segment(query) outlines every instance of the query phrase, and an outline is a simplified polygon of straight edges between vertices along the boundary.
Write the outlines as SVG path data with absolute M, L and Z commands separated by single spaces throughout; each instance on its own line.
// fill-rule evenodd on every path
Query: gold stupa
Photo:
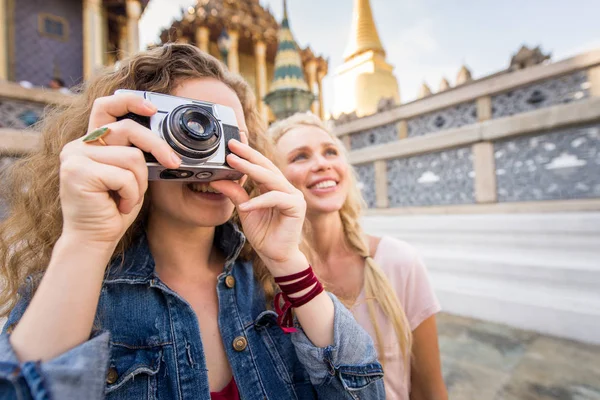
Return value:
M 354 0 L 353 18 L 350 37 L 344 56 L 345 62 L 337 69 L 334 83 L 335 91 L 334 108 L 331 115 L 335 118 L 342 114 L 350 114 L 355 112 L 357 116 L 365 116 L 377 112 L 377 106 L 382 99 L 393 99 L 395 103 L 400 103 L 400 98 L 397 80 L 393 74 L 393 66 L 387 63 L 385 59 L 385 51 L 376 28 L 369 0 Z

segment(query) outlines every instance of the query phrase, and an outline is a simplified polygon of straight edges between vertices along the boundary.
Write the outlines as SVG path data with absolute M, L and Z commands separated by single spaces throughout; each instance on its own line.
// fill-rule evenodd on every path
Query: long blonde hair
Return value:
M 364 286 L 369 316 L 375 331 L 377 348 L 380 355 L 380 361 L 383 365 L 384 345 L 381 330 L 377 321 L 376 304 L 381 309 L 386 317 L 393 325 L 406 365 L 410 360 L 412 340 L 412 335 L 406 315 L 394 289 L 380 267 L 371 257 L 368 240 L 359 223 L 362 209 L 365 203 L 357 183 L 357 177 L 353 168 L 349 168 L 349 177 L 350 181 L 348 195 L 339 212 L 346 241 L 355 252 L 365 260 L 365 267 Z M 311 113 L 298 113 L 273 125 L 267 133 L 275 145 L 286 132 L 301 126 L 314 126 L 328 133 L 339 148 L 344 158 L 348 163 L 348 157 L 344 146 L 340 140 L 330 132 L 319 118 Z
M 107 69 L 86 84 L 81 94 L 67 107 L 49 111 L 39 127 L 41 134 L 41 146 L 32 153 L 6 170 L 2 179 L 10 214 L 0 225 L 0 317 L 7 315 L 17 302 L 18 288 L 23 285 L 27 276 L 38 276 L 46 270 L 54 246 L 62 232 L 62 214 L 59 196 L 59 154 L 64 145 L 85 134 L 93 103 L 96 98 L 111 95 L 118 89 L 142 90 L 170 94 L 178 84 L 188 79 L 212 77 L 219 80 L 235 91 L 243 107 L 250 145 L 268 157 L 271 153 L 271 145 L 265 134 L 265 126 L 257 110 L 255 96 L 247 83 L 240 77 L 227 71 L 221 62 L 192 45 L 178 44 L 167 44 L 135 55 L 122 61 L 118 69 Z M 240 256 L 254 261 L 255 275 L 265 289 L 268 305 L 274 294 L 275 287 L 267 268 L 247 243 Z M 143 228 L 142 222 L 147 216 L 147 203 L 115 249 L 114 257 L 123 254 Z M 259 190 L 249 179 L 245 189 L 253 196 Z M 232 220 L 239 222 L 235 211 Z

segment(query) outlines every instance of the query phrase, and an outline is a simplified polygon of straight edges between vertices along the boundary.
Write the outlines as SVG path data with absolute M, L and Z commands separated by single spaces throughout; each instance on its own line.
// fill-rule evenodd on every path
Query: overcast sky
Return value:
M 440 80 L 445 76 L 453 85 L 460 66 L 464 63 L 470 68 L 475 79 L 506 68 L 512 54 L 523 44 L 531 46 L 541 45 L 544 51 L 552 53 L 553 60 L 559 60 L 583 51 L 600 48 L 600 0 L 505 0 L 501 1 L 483 0 L 370 0 L 381 40 L 387 52 L 387 60 L 395 67 L 394 71 L 399 83 L 402 102 L 414 100 L 423 81 L 427 82 L 434 91 L 438 88 Z M 315 52 L 329 59 L 329 74 L 324 83 L 324 98 L 326 110 L 331 110 L 334 101 L 333 82 L 335 71 L 343 62 L 342 56 L 349 39 L 353 0 L 287 0 L 291 27 L 296 40 L 302 48 L 309 44 Z M 195 4 L 196 0 L 151 0 L 140 22 L 140 41 L 143 46 L 156 41 L 161 28 L 167 26 L 181 13 L 180 9 Z M 261 0 L 261 4 L 270 7 L 278 21 L 282 15 L 282 0 Z

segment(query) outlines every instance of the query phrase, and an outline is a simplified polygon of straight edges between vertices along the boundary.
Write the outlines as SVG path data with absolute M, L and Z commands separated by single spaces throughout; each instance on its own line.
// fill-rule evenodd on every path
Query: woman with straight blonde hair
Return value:
M 447 395 L 441 372 L 435 315 L 441 308 L 430 285 L 424 264 L 414 248 L 402 241 L 386 236 L 380 238 L 364 234 L 359 222 L 363 201 L 353 169 L 349 164 L 342 143 L 330 133 L 319 118 L 310 113 L 299 113 L 273 125 L 268 132 L 277 149 L 276 162 L 288 180 L 303 193 L 307 204 L 307 222 L 304 229 L 304 237 L 315 254 L 313 265 L 317 274 L 331 292 L 335 293 L 352 312 L 357 320 L 373 337 L 385 372 L 384 379 L 388 399 L 446 399 Z

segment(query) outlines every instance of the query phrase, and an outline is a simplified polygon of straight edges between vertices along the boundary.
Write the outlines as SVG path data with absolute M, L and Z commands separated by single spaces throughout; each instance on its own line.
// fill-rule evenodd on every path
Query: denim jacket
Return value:
M 145 234 L 141 236 L 122 258 L 114 259 L 107 270 L 97 309 L 94 332 L 88 341 L 49 361 L 19 363 L 9 343 L 7 331 L 18 322 L 31 299 L 33 279 L 29 279 L 0 336 L 0 399 L 159 399 L 210 399 L 209 384 L 198 320 L 190 305 L 157 277 Z M 330 293 L 335 308 L 333 345 L 323 348 L 315 347 L 299 326 L 297 333 L 285 334 L 276 323 L 276 314 L 266 308 L 264 291 L 254 277 L 251 263 L 237 260 L 245 239 L 235 225 L 227 224 L 217 228 L 215 242 L 227 257 L 223 273 L 218 277 L 219 327 L 229 362 L 242 399 L 246 400 L 329 399 L 385 399 L 382 368 L 376 359 L 376 353 L 370 336 L 361 328 L 347 309 Z

